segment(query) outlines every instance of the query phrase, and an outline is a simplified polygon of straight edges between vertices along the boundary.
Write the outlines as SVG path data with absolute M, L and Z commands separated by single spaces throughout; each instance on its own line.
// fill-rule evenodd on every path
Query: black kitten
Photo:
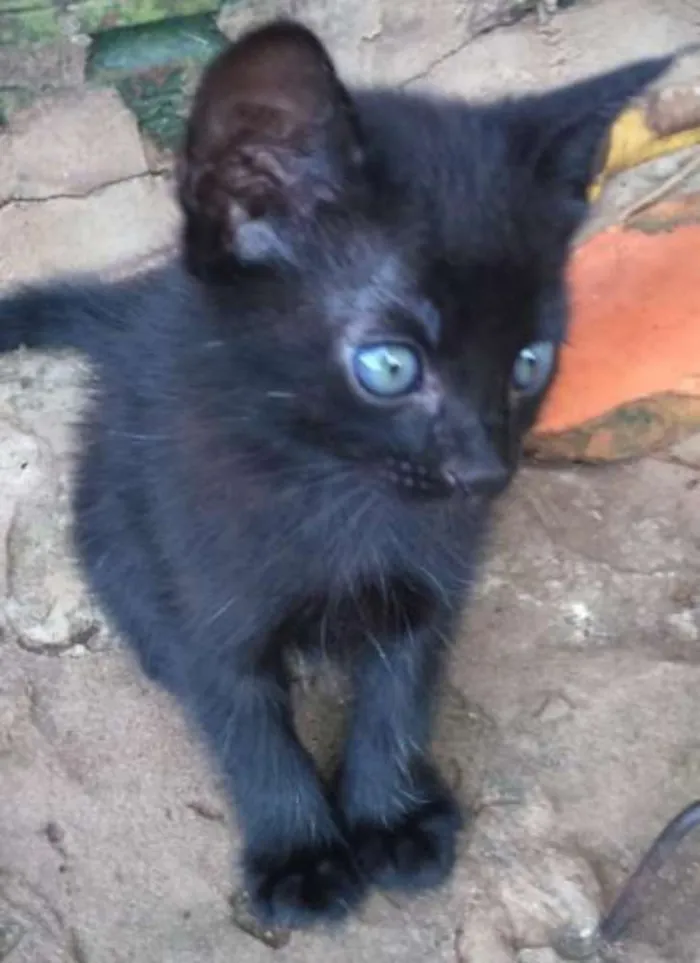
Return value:
M 178 174 L 185 227 L 182 260 L 163 270 L 116 286 L 93 280 L 26 290 L 0 303 L 0 348 L 68 346 L 85 350 L 97 366 L 94 396 L 85 427 L 76 498 L 77 545 L 90 585 L 149 673 L 178 695 L 212 744 L 245 835 L 245 874 L 255 909 L 269 923 L 298 925 L 346 914 L 371 880 L 385 886 L 422 887 L 440 883 L 452 869 L 460 814 L 429 758 L 431 711 L 440 668 L 471 581 L 490 501 L 510 481 L 520 444 L 551 380 L 567 317 L 563 274 L 571 238 L 585 211 L 585 194 L 610 123 L 622 106 L 669 65 L 666 59 L 645 61 L 553 93 L 481 107 L 393 92 L 347 93 L 318 39 L 297 24 L 278 22 L 242 37 L 209 67 L 196 96 Z M 289 651 L 320 648 L 345 660 L 353 675 L 355 699 L 343 761 L 330 787 L 324 786 L 294 732 L 289 699 Z

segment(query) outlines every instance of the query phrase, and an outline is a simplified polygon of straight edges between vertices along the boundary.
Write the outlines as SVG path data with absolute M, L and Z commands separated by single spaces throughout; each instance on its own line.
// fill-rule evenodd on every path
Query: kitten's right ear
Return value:
M 629 102 L 671 67 L 677 57 L 670 55 L 635 62 L 549 92 L 524 98 L 515 104 L 514 116 L 511 122 L 511 143 L 517 161 L 530 169 L 535 180 L 568 201 L 584 205 L 589 188 L 603 159 L 607 137 L 616 118 Z
M 235 258 L 240 261 L 264 261 L 283 253 L 293 232 L 285 228 L 316 216 L 320 204 L 339 202 L 354 183 L 359 183 L 362 159 L 357 123 L 349 95 L 339 81 L 330 58 L 317 37 L 299 23 L 278 21 L 248 33 L 224 51 L 205 71 L 194 99 L 178 171 L 179 193 L 186 220 L 185 253 L 189 268 L 197 273 L 220 271 Z

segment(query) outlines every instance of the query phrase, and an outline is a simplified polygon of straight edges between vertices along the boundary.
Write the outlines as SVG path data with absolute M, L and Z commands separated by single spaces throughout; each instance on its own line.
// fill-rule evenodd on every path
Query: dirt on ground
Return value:
M 86 367 L 76 358 L 18 353 L 0 360 L 0 886 L 0 960 L 16 963 L 256 963 L 276 957 L 282 963 L 559 963 L 562 932 L 590 933 L 651 840 L 678 811 L 700 797 L 700 437 L 642 461 L 603 468 L 527 468 L 500 507 L 488 559 L 458 643 L 445 689 L 436 750 L 450 780 L 471 813 L 454 879 L 437 895 L 398 900 L 379 894 L 340 932 L 306 931 L 272 946 L 248 929 L 235 895 L 235 839 L 216 774 L 170 698 L 147 684 L 86 595 L 71 555 L 69 506 L 75 422 L 80 413 Z M 113 93 L 92 91 L 46 99 L 16 118 L 0 141 L 0 284 L 77 269 L 130 271 L 168 248 L 177 219 L 167 174 L 152 175 L 134 120 Z M 540 87 L 700 38 L 700 4 L 695 0 L 579 0 L 542 24 L 534 17 L 485 36 L 442 56 L 417 79 L 406 69 L 404 80 L 473 95 Z M 626 963 L 698 963 L 700 959 L 700 839 L 690 836 L 646 896 L 625 938 L 590 959 Z M 676 159 L 623 178 L 596 216 L 614 217 L 615 206 L 667 177 Z M 336 712 L 331 692 L 311 690 L 305 715 L 313 737 Z M 403 38 L 409 44 L 431 29 L 428 16 Z

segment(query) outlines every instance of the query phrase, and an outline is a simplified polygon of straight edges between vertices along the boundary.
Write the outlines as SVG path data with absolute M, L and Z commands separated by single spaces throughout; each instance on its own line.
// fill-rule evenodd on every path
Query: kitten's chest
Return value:
M 313 545 L 300 557 L 314 562 L 306 567 L 308 584 L 317 586 L 319 592 L 341 597 L 348 591 L 356 592 L 358 587 L 368 585 L 383 587 L 404 582 L 429 586 L 436 593 L 452 593 L 470 581 L 484 526 L 484 509 L 478 512 L 465 501 L 455 498 L 448 502 L 416 503 L 385 500 L 370 501 L 346 512 L 340 511 L 333 517 L 321 516 L 317 525 L 311 527 Z
M 279 638 L 295 671 L 304 668 L 303 675 L 333 666 L 333 673 L 347 671 L 368 649 L 413 636 L 424 629 L 443 639 L 450 636 L 452 623 L 465 601 L 475 566 L 478 530 L 468 513 L 434 512 L 429 521 L 413 514 L 388 510 L 367 518 L 366 532 L 351 525 L 338 534 L 334 548 L 320 548 L 314 559 L 300 560 L 297 566 L 299 577 L 297 603 L 290 608 L 279 630 Z

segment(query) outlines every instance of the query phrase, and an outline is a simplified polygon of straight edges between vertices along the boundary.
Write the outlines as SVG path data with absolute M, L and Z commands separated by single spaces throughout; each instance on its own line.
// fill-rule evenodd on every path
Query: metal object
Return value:
M 555 934 L 552 944 L 553 949 L 564 959 L 578 961 L 590 959 L 606 944 L 613 943 L 623 935 L 639 910 L 642 896 L 648 887 L 657 877 L 660 870 L 677 849 L 680 844 L 691 831 L 700 825 L 700 800 L 696 800 L 672 820 L 655 840 L 623 887 L 614 904 L 597 929 L 590 932 L 580 932 L 569 926 L 565 927 Z

